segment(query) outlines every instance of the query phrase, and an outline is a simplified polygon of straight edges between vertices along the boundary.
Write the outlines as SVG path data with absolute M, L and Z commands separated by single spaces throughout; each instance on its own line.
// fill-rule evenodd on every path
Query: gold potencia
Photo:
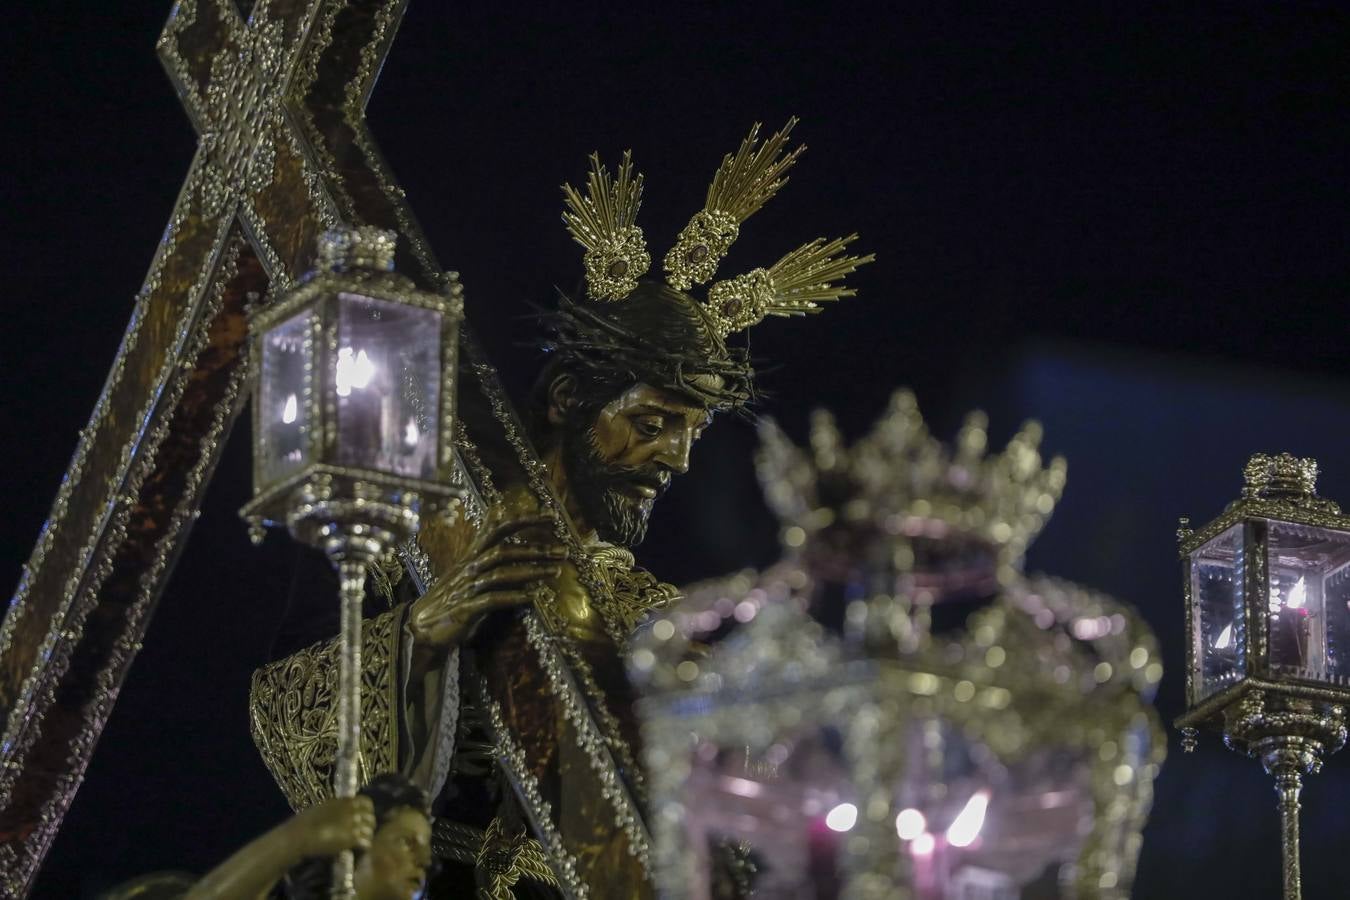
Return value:
M 794 118 L 761 144 L 757 122 L 735 153 L 726 155 L 714 176 L 703 208 L 693 216 L 662 261 L 668 285 L 683 292 L 709 281 L 739 233 L 739 227 L 787 182 L 786 174 L 806 146 L 786 150 L 788 136 L 798 121 Z M 644 237 L 636 223 L 644 177 L 634 171 L 630 152 L 625 152 L 615 177 L 593 153 L 585 193 L 565 184 L 563 221 L 572 237 L 585 248 L 584 264 L 588 297 L 593 301 L 614 302 L 625 300 L 652 264 Z M 820 312 L 820 304 L 856 294 L 838 282 L 861 265 L 874 261 L 874 255 L 856 256 L 843 252 L 858 235 L 830 240 L 818 238 L 792 250 L 768 268 L 758 268 L 711 285 L 704 305 L 722 338 L 758 323 L 767 315 L 789 316 Z

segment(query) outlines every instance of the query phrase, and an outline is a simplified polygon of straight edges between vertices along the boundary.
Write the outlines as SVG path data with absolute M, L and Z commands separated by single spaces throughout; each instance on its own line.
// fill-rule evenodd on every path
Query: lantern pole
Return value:
M 1258 743 L 1253 750 L 1260 758 L 1265 769 L 1275 780 L 1281 824 L 1281 837 L 1284 900 L 1301 900 L 1300 845 L 1299 825 L 1300 797 L 1303 775 L 1320 767 L 1320 746 L 1301 738 L 1272 737 Z
M 339 687 L 337 718 L 337 741 L 334 790 L 337 797 L 354 797 L 359 787 L 360 739 L 360 683 L 362 640 L 361 627 L 364 586 L 367 562 L 359 557 L 341 559 L 337 564 L 340 583 L 341 617 Z M 341 852 L 335 861 L 333 894 L 335 898 L 354 897 L 354 854 L 350 849 Z
M 387 496 L 379 499 L 376 486 L 356 482 L 347 485 L 341 496 L 334 496 L 331 480 L 320 475 L 309 489 L 303 491 L 288 525 L 294 537 L 323 549 L 337 571 L 339 580 L 340 618 L 336 751 L 334 773 L 334 794 L 338 797 L 355 797 L 360 786 L 360 769 L 362 618 L 367 571 L 385 552 L 417 531 L 419 496 L 410 492 L 394 502 Z M 350 900 L 355 897 L 353 850 L 346 850 L 335 857 L 331 897 L 335 900 Z
M 1275 775 L 1281 818 L 1281 840 L 1283 864 L 1283 887 L 1285 900 L 1301 900 L 1300 848 L 1299 843 L 1299 796 L 1301 789 L 1302 774 L 1296 769 L 1283 769 L 1270 772 Z

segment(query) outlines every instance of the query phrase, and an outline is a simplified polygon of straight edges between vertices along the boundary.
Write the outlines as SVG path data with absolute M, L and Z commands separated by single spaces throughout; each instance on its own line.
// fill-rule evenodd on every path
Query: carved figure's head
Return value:
M 431 836 L 427 797 L 424 791 L 402 775 L 387 773 L 375 778 L 360 790 L 360 795 L 370 798 L 376 818 L 376 829 L 369 848 L 358 852 L 354 873 L 354 884 L 358 900 L 411 900 L 422 895 L 432 858 L 430 842 Z M 331 858 L 311 856 L 295 867 L 286 876 L 286 896 L 301 900 L 325 900 L 331 895 L 333 863 Z
M 354 880 L 358 900 L 409 900 L 421 896 L 431 858 L 431 834 L 425 793 L 405 777 L 391 773 L 377 777 L 359 792 L 372 800 L 377 820 L 377 827 L 370 846 L 356 861 Z
M 601 539 L 627 547 L 641 543 L 654 502 L 667 489 L 673 477 L 688 470 L 691 447 L 718 412 L 739 408 L 750 400 L 752 373 L 743 350 L 728 350 L 700 305 L 687 295 L 660 283 L 641 282 L 623 305 L 578 304 L 564 299 L 557 311 L 546 315 L 546 349 L 552 355 L 537 381 L 532 406 L 535 437 L 544 451 L 555 450 L 570 507 L 585 529 L 594 529 Z
M 712 283 L 701 301 L 685 292 L 711 282 L 743 224 L 782 188 L 803 147 L 788 147 L 795 118 L 762 142 L 758 123 L 716 170 L 701 210 L 694 214 L 663 259 L 664 284 L 643 279 L 653 262 L 637 219 L 644 183 L 627 152 L 613 174 L 594 156 L 583 190 L 564 184 L 564 225 L 584 251 L 584 296 L 563 299 L 557 312 L 546 315 L 549 331 L 544 347 L 556 354 L 536 386 L 536 440 L 561 451 L 570 511 L 603 539 L 630 547 L 641 541 L 653 502 L 672 476 L 687 469 L 689 448 L 715 411 L 741 406 L 750 399 L 752 374 L 746 348 L 728 349 L 726 338 L 754 326 L 768 316 L 804 316 L 854 292 L 842 279 L 873 258 L 845 252 L 856 235 L 830 240 L 819 237 L 789 252 L 770 265 Z

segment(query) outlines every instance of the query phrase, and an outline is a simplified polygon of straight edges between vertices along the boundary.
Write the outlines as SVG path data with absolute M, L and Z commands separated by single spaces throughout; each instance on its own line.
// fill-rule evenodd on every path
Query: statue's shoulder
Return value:
M 415 542 L 428 559 L 434 572 L 441 573 L 452 570 L 463 564 L 484 525 L 484 517 L 481 513 L 473 514 L 462 501 L 456 501 L 443 510 L 423 520 Z
M 451 502 L 444 510 L 424 519 L 416 541 L 437 574 L 452 571 L 466 561 L 475 543 L 486 530 L 517 521 L 535 518 L 541 515 L 541 502 L 527 485 L 510 487 L 494 498 L 486 509 L 462 500 Z

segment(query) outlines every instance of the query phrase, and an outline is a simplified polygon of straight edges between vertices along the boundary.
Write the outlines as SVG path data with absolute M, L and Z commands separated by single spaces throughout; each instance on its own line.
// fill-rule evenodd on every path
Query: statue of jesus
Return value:
M 650 897 L 653 888 L 621 823 L 603 812 L 607 789 L 594 789 L 594 752 L 523 653 L 526 642 L 508 637 L 526 609 L 582 672 L 583 691 L 621 785 L 641 804 L 643 796 L 637 736 L 621 655 L 628 636 L 649 610 L 668 604 L 677 592 L 636 566 L 631 550 L 642 542 L 655 501 L 689 468 L 691 448 L 717 414 L 742 409 L 753 399 L 752 371 L 746 348 L 728 345 L 728 337 L 770 315 L 818 311 L 818 304 L 853 293 L 836 282 L 871 258 L 844 254 L 849 239 L 808 242 L 772 266 L 714 283 L 701 301 L 687 291 L 711 279 L 743 221 L 779 189 L 802 147 L 785 153 L 790 124 L 761 143 L 756 129 L 720 166 L 703 209 L 694 216 L 664 260 L 665 282 L 644 278 L 651 260 L 635 220 L 643 185 L 627 154 L 613 177 L 594 157 L 585 193 L 565 186 L 565 224 L 585 250 L 586 297 L 561 298 L 557 308 L 540 315 L 546 358 L 523 409 L 528 436 L 539 456 L 542 485 L 483 490 L 484 509 L 462 505 L 425 523 L 415 549 L 430 570 L 429 588 L 399 570 L 371 573 L 390 599 L 390 609 L 363 623 L 362 773 L 365 780 L 387 770 L 408 774 L 434 798 L 433 847 L 442 864 L 427 897 L 547 897 L 573 877 L 582 885 L 604 885 L 604 897 Z M 321 643 L 258 670 L 250 697 L 253 731 L 264 760 L 294 807 L 308 806 L 329 794 L 335 739 L 335 645 Z M 521 796 L 520 772 L 502 763 L 511 755 L 489 713 L 505 722 L 565 841 L 551 841 Z M 470 682 L 491 685 L 491 699 L 476 703 L 461 687 Z

